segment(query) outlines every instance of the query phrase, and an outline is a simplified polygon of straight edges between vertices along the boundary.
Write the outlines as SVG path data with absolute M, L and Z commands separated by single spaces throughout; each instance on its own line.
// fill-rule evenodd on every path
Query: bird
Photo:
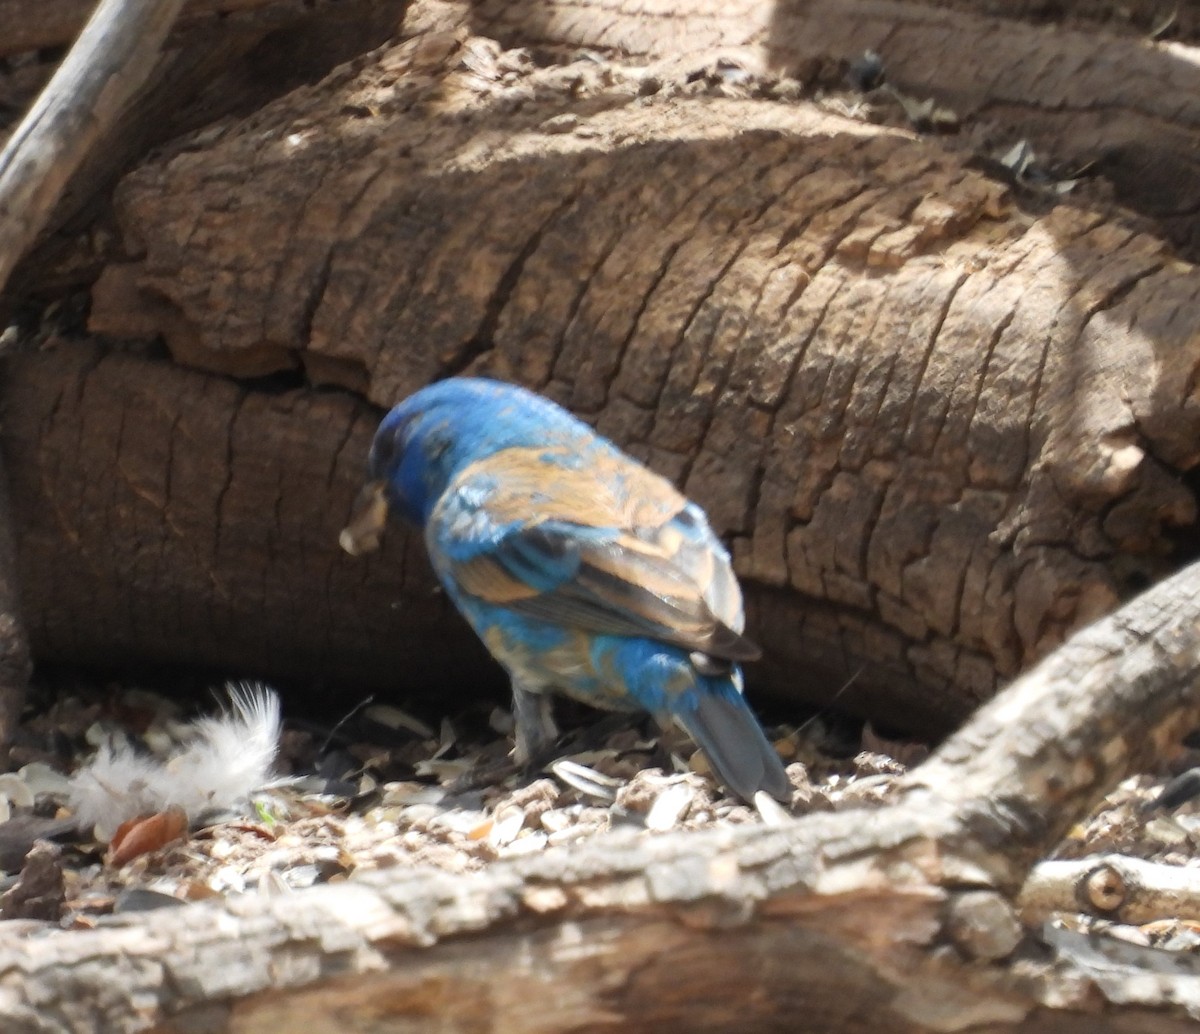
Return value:
M 555 402 L 516 385 L 486 378 L 461 376 L 436 381 L 408 396 L 383 416 L 369 450 L 366 480 L 338 542 L 353 556 L 376 549 L 392 516 L 422 530 L 431 564 L 446 594 L 512 680 L 516 762 L 526 765 L 555 738 L 549 694 L 558 693 L 601 709 L 650 713 L 664 726 L 675 723 L 704 751 L 719 782 L 748 803 L 759 791 L 788 804 L 792 788 L 781 760 L 745 699 L 740 663 L 759 658 L 761 649 L 745 636 L 742 596 L 727 553 L 699 505 Z

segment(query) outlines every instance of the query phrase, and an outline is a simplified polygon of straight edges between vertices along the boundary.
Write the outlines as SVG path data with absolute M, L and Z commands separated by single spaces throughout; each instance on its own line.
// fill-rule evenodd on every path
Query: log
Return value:
M 333 684 L 355 703 L 371 688 L 398 694 L 424 687 L 478 696 L 489 686 L 484 650 L 462 636 L 435 584 L 419 541 L 394 536 L 381 556 L 356 564 L 335 545 L 357 488 L 377 414 L 346 393 L 266 392 L 155 360 L 80 342 L 65 342 L 54 348 L 9 359 L 4 370 L 6 457 L 13 471 L 25 613 L 31 628 L 55 626 L 71 632 L 56 644 L 41 641 L 36 648 L 43 658 L 111 669 L 123 657 L 153 669 L 177 672 L 213 666 L 212 642 L 224 642 L 219 662 L 230 671 L 289 679 L 298 690 Z M 378 658 L 377 648 L 399 625 L 422 644 L 399 664 Z M 80 594 L 60 595 L 50 588 L 57 578 L 80 586 Z M 489 685 L 501 689 L 498 672 Z
M 157 59 L 159 48 L 179 9 L 181 0 L 148 5 L 117 0 L 102 0 L 68 55 L 0 152 L 0 291 L 6 286 L 13 269 L 43 231 L 72 174 L 110 130 L 118 115 L 144 82 Z M 8 745 L 23 705 L 30 664 L 27 636 L 20 609 L 6 471 L 0 463 L 0 745 Z
M 6 309 L 52 302 L 91 283 L 119 243 L 112 230 L 109 209 L 111 190 L 119 175 L 156 146 L 234 113 L 244 114 L 287 91 L 322 78 L 333 67 L 379 45 L 396 32 L 406 0 L 270 0 L 235 0 L 231 3 L 202 1 L 186 5 L 184 17 L 168 37 L 143 89 L 121 112 L 118 128 L 109 127 L 104 148 L 93 150 L 71 179 L 52 215 L 47 217 L 40 245 L 15 272 L 5 292 Z M 37 16 L 20 0 L 0 4 L 0 50 L 6 44 L 19 51 L 31 42 L 27 33 L 48 34 L 53 42 L 65 42 L 82 5 L 59 0 L 37 5 Z M 22 104 L 30 89 L 41 88 L 40 66 L 19 65 L 8 77 L 0 72 L 0 87 L 8 104 Z
M 810 815 L 776 828 L 757 825 L 654 836 L 622 831 L 470 873 L 376 872 L 282 898 L 253 895 L 116 918 L 97 930 L 69 932 L 34 923 L 0 925 L 0 1022 L 13 1034 L 48 1031 L 168 1032 L 437 1030 L 447 1032 L 662 1030 L 829 1031 L 1184 1031 L 1200 1012 L 1200 966 L 1176 955 L 1154 980 L 1117 961 L 1094 973 L 1079 945 L 1068 942 L 1057 959 L 1015 925 L 1010 898 L 1033 863 L 1116 782 L 1154 760 L 1200 717 L 1200 566 L 1196 564 L 1084 631 L 999 696 L 907 779 L 899 802 L 885 808 Z
M 0 286 L 6 283 L 13 268 L 44 227 L 67 182 L 88 153 L 111 127 L 124 107 L 153 70 L 162 43 L 183 1 L 173 0 L 151 6 L 104 0 L 32 109 L 6 143 L 0 158 Z
M 930 4 L 882 0 L 739 0 L 716 7 L 702 0 L 659 5 L 620 0 L 581 5 L 577 0 L 484 0 L 471 6 L 473 30 L 505 44 L 571 52 L 581 47 L 621 55 L 702 59 L 722 49 L 737 48 L 743 61 L 760 62 L 781 73 L 843 85 L 841 69 L 868 49 L 881 54 L 889 81 L 917 97 L 931 97 L 954 111 L 971 132 L 973 143 L 1001 151 L 1016 139 L 1027 139 L 1046 165 L 1069 177 L 1083 170 L 1111 181 L 1121 202 L 1158 220 L 1174 244 L 1194 260 L 1200 252 L 1200 220 L 1193 202 L 1200 188 L 1200 78 L 1193 44 L 1148 41 L 1144 32 L 1119 31 L 1124 16 L 1149 30 L 1171 12 L 1158 4 L 1057 3 L 1049 13 L 1042 4 L 995 4 L 983 0 Z M 1178 4 L 1175 21 L 1195 44 L 1196 12 Z
M 822 702 L 862 669 L 838 704 L 901 728 L 943 732 L 1068 634 L 1169 570 L 1197 505 L 1184 473 L 1196 464 L 1200 414 L 1191 393 L 1200 344 L 1177 314 L 1196 302 L 1200 276 L 1139 222 L 1095 202 L 1034 210 L 941 142 L 844 118 L 810 105 L 751 97 L 772 82 L 753 75 L 731 95 L 667 61 L 628 72 L 587 60 L 537 69 L 526 56 L 456 32 L 429 31 L 380 54 L 355 74 L 274 102 L 251 121 L 170 151 L 124 180 L 116 206 L 137 260 L 109 265 L 93 290 L 92 329 L 109 337 L 163 338 L 176 362 L 221 375 L 343 389 L 381 408 L 434 377 L 467 370 L 521 379 L 566 403 L 698 498 L 730 541 L 747 591 L 751 633 L 768 648 L 752 684 L 788 698 Z M 69 456 L 46 452 L 9 402 L 13 464 L 31 464 L 17 508 L 38 650 L 70 658 L 81 631 L 61 619 L 102 598 L 119 623 L 130 578 L 109 556 L 114 528 L 93 539 L 34 534 L 47 462 L 64 481 L 87 480 Z M 290 566 L 298 549 L 282 538 L 252 566 L 227 567 L 212 557 L 213 528 L 188 544 L 246 610 L 258 606 L 273 563 Z M 375 684 L 416 668 L 428 642 L 402 620 L 371 636 Z M 101 566 L 87 587 L 44 572 L 80 565 L 80 552 Z M 208 591 L 185 604 L 232 626 L 229 607 Z M 218 637 L 189 654 L 223 667 L 236 653 Z M 287 473 L 264 438 L 257 459 L 287 493 Z M 283 644 L 295 623 L 267 609 L 259 623 Z M 427 598 L 408 596 L 399 563 L 378 572 L 399 587 L 408 613 Z M 171 633 L 151 623 L 113 638 L 123 644 Z M 324 599 L 319 580 L 298 598 Z M 160 515 L 153 536 L 175 535 Z M 280 511 L 312 505 L 280 497 Z M 133 498 L 108 511 L 119 522 Z
M 1012 21 L 1039 24 L 1049 15 L 1091 28 L 1110 27 L 1116 32 L 1133 29 L 1132 35 L 1143 37 L 1156 30 L 1158 36 L 1195 42 L 1200 32 L 1200 16 L 1184 4 L 1177 8 L 1172 19 L 1155 0 L 1127 0 L 1121 3 L 1100 3 L 1090 0 L 1054 4 L 1054 11 L 1047 11 L 1045 0 L 1019 0 L 1001 5 L 992 0 L 944 0 L 937 6 L 940 11 L 951 9 Z M 0 0 L 0 23 L 5 30 L 0 36 L 0 56 L 32 50 L 62 46 L 73 40 L 91 12 L 93 5 L 89 0 Z M 278 5 L 281 0 L 186 0 L 180 20 L 181 26 L 186 27 L 215 15 L 226 16 L 271 4 Z M 623 12 L 617 7 L 618 14 L 631 15 L 638 9 L 628 4 Z M 523 7 L 527 13 L 532 11 L 532 4 Z M 523 24 L 537 24 L 526 17 Z M 791 9 L 803 7 L 793 3 Z M 487 17 L 495 17 L 494 9 Z
M 5 356 L 0 404 L 24 588 L 39 657 L 103 665 L 155 661 L 327 681 L 341 691 L 373 685 L 471 692 L 486 660 L 436 594 L 416 539 L 393 535 L 383 557 L 355 564 L 334 546 L 380 406 L 436 375 L 477 370 L 526 380 L 568 403 L 696 494 L 730 538 L 749 591 L 753 628 L 771 653 L 755 684 L 824 700 L 844 673 L 868 665 L 843 703 L 902 725 L 946 728 L 1017 670 L 1035 665 L 906 780 L 895 805 L 694 834 L 619 835 L 466 874 L 383 871 L 282 899 L 254 895 L 105 921 L 89 932 L 29 922 L 0 924 L 0 1027 L 6 1031 L 514 1030 L 1185 1031 L 1200 1017 L 1200 972 L 1190 959 L 1127 951 L 1018 921 L 1019 888 L 1064 831 L 1121 778 L 1159 762 L 1200 715 L 1200 571 L 1187 569 L 1055 649 L 1070 632 L 1179 563 L 1195 520 L 1197 339 L 1188 321 L 1200 280 L 1152 227 L 1087 194 L 1049 210 L 983 173 L 954 145 L 852 120 L 795 98 L 752 54 L 697 62 L 686 48 L 626 66 L 587 57 L 541 68 L 426 8 L 414 14 L 423 31 L 251 116 L 173 145 L 125 181 L 117 202 L 128 254 L 108 263 L 92 297 L 95 340 L 52 338 Z

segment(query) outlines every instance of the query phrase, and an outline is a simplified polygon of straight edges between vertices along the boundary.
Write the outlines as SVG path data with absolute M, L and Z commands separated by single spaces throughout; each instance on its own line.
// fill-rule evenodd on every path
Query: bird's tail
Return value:
M 762 790 L 783 803 L 791 803 L 792 787 L 778 754 L 767 738 L 745 699 L 730 682 L 697 695 L 695 707 L 679 708 L 675 715 L 676 720 L 704 751 L 717 777 L 740 798 L 752 804 L 755 792 Z

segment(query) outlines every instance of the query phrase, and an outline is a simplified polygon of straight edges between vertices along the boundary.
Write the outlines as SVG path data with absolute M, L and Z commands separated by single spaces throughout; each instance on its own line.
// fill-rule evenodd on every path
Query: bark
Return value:
M 34 50 L 66 46 L 74 41 L 96 5 L 90 0 L 0 0 L 0 25 L 4 26 L 4 33 L 0 37 L 0 57 Z M 185 0 L 180 19 L 181 28 L 188 31 L 198 23 L 271 6 L 276 8 L 309 6 L 293 0 Z
M 473 675 L 485 667 L 482 648 L 465 641 L 427 571 L 418 541 L 392 540 L 381 557 L 355 564 L 336 548 L 336 539 L 361 480 L 361 466 L 377 417 L 372 409 L 348 394 L 258 390 L 140 356 L 74 343 L 10 360 L 4 377 L 6 448 L 14 479 L 25 612 L 31 628 L 59 628 L 63 637 L 37 644 L 40 657 L 106 667 L 128 663 L 177 668 L 224 666 L 231 672 L 257 673 L 313 685 L 314 676 L 332 679 L 355 701 L 371 686 L 395 691 L 418 684 L 469 694 Z M 376 653 L 399 624 L 421 644 L 399 662 Z M 60 579 L 79 588 L 66 595 L 53 588 Z
M 0 927 L 0 1014 L 7 1032 L 311 1030 L 570 1031 L 630 1030 L 861 1031 L 1184 1031 L 1200 1012 L 1200 971 L 1183 956 L 1159 958 L 1153 980 L 1099 943 L 1076 943 L 1058 931 L 1022 936 L 1009 902 L 1031 864 L 1108 789 L 1152 759 L 1200 717 L 1200 572 L 1189 568 L 1080 634 L 1001 695 L 909 778 L 898 803 L 879 810 L 810 815 L 780 827 L 751 826 L 660 836 L 620 833 L 470 873 L 379 872 L 285 898 L 247 897 L 121 918 L 104 930 L 67 932 L 33 924 Z
M 1064 861 L 1048 861 L 1038 866 L 1022 890 L 1020 904 L 1022 919 L 1027 923 L 1042 921 L 1056 912 L 1083 912 L 1124 923 L 1143 924 L 1165 919 L 1194 922 L 1200 919 L 1200 879 L 1194 869 L 1121 856 L 1103 856 Z
M 1065 3 L 1054 0 L 935 0 L 931 6 L 951 8 L 974 13 L 1039 24 L 1067 22 L 1073 26 L 1105 27 L 1115 32 L 1122 32 L 1148 39 L 1181 39 L 1194 42 L 1200 29 L 1200 9 L 1190 4 L 1182 4 L 1167 10 L 1153 0 L 1069 0 Z
M 804 816 L 793 824 L 649 837 L 618 834 L 469 874 L 377 872 L 282 900 L 249 896 L 126 918 L 89 932 L 0 924 L 0 1025 L 5 1031 L 514 1030 L 1185 1031 L 1200 1017 L 1200 974 L 1188 960 L 1019 925 L 1017 901 L 1040 920 L 1071 877 L 1047 868 L 1019 899 L 1026 874 L 1109 787 L 1160 760 L 1200 717 L 1200 572 L 1177 574 L 1038 663 L 1070 633 L 1180 562 L 1194 533 L 1199 341 L 1192 325 L 1200 277 L 1151 222 L 1110 208 L 1095 188 L 1054 206 L 986 173 L 963 144 L 870 125 L 796 96 L 779 72 L 812 72 L 878 43 L 896 83 L 952 102 L 977 129 L 985 117 L 1075 161 L 1111 147 L 1178 163 L 1187 190 L 1195 131 L 1190 50 L 983 17 L 965 0 L 948 13 L 886 3 L 672 6 L 483 3 L 422 4 L 406 39 L 260 110 L 171 145 L 124 180 L 116 200 L 126 254 L 106 250 L 91 302 L 92 340 L 53 338 L 6 356 L 0 402 L 24 600 L 39 657 L 88 664 L 169 663 L 328 683 L 473 693 L 487 661 L 433 587 L 418 540 L 394 534 L 381 557 L 353 562 L 335 547 L 379 409 L 432 377 L 470 369 L 525 380 L 567 403 L 693 493 L 732 542 L 766 660 L 753 685 L 819 701 L 861 669 L 839 704 L 924 732 L 953 725 L 1001 682 L 1034 665 L 907 780 L 887 809 Z M 470 31 L 551 53 L 605 47 L 625 64 L 582 56 L 541 66 Z M 1162 225 L 1187 245 L 1194 214 L 1167 191 Z M 1146 880 L 1128 900 L 1133 918 L 1164 888 Z M 198 84 L 215 49 L 186 66 Z M 939 52 L 938 81 L 919 78 Z
M 436 375 L 472 370 L 519 378 L 562 400 L 694 494 L 729 538 L 747 588 L 752 632 L 769 651 L 754 685 L 820 702 L 861 669 L 839 704 L 906 728 L 945 729 L 1075 629 L 1171 568 L 1196 517 L 1191 484 L 1200 414 L 1191 392 L 1200 344 L 1180 314 L 1195 304 L 1200 276 L 1142 224 L 1083 197 L 1046 210 L 976 170 L 958 147 L 768 98 L 774 79 L 749 72 L 741 87 L 694 77 L 690 58 L 625 69 L 585 61 L 545 68 L 459 32 L 430 30 L 348 72 L 167 154 L 124 180 L 117 207 L 135 262 L 109 264 L 93 292 L 92 328 L 111 337 L 164 337 L 176 362 L 234 378 L 283 377 L 302 400 L 309 385 L 335 385 L 382 407 Z M 247 650 L 216 629 L 234 628 L 280 647 L 254 666 L 284 672 L 318 657 L 310 672 L 346 681 L 345 656 L 358 652 L 369 683 L 442 686 L 430 650 L 426 580 L 386 557 L 365 576 L 398 587 L 404 610 L 379 614 L 311 572 L 343 570 L 330 529 L 344 517 L 343 475 L 330 498 L 305 499 L 273 434 L 246 446 L 274 494 L 261 503 L 288 532 L 254 554 L 222 545 L 240 536 L 217 506 L 184 537 L 163 510 L 118 482 L 102 526 L 78 503 L 59 511 L 69 532 L 42 524 L 48 495 L 80 500 L 91 477 L 75 438 L 96 395 L 85 392 L 76 412 L 24 420 L 10 394 L 7 450 L 24 473 L 17 503 L 22 565 L 38 649 L 48 656 L 110 660 L 190 639 L 186 658 L 222 666 L 245 661 Z M 112 541 L 174 543 L 202 571 L 174 609 L 129 602 L 170 597 L 179 579 L 168 564 L 131 574 Z M 121 468 L 141 479 L 147 453 L 136 419 L 121 431 Z M 190 445 L 208 469 L 226 470 L 230 428 Z M 30 396 L 55 397 L 35 357 L 13 363 Z M 317 453 L 341 449 L 343 430 L 318 423 L 299 433 Z M 105 617 L 93 633 L 72 618 L 99 602 Z M 333 629 L 312 643 L 292 635 L 302 614 L 304 629 Z M 305 515 L 323 507 L 321 534 L 305 529 Z M 420 8 L 413 18 L 436 28 L 440 9 Z M 159 365 L 166 393 L 179 374 Z M 362 628 L 349 648 L 341 628 Z
M 1199 13 L 1184 3 L 1175 8 L 1173 17 L 1153 0 L 1124 0 L 1120 3 L 1085 0 L 1064 3 L 1057 0 L 936 0 L 927 7 L 956 9 L 979 15 L 1035 24 L 1068 20 L 1077 24 L 1105 26 L 1118 32 L 1124 29 L 1142 37 L 1156 29 L 1163 39 L 1196 39 Z M 0 21 L 7 29 L 0 41 L 0 56 L 31 50 L 65 45 L 74 39 L 94 7 L 90 0 L 0 0 Z M 214 14 L 227 15 L 270 5 L 279 5 L 282 0 L 186 0 L 180 22 L 185 28 Z M 524 5 L 523 24 L 538 24 L 531 19 L 535 6 Z M 625 6 L 626 17 L 652 9 L 638 9 L 631 4 Z M 587 18 L 576 21 L 580 28 L 586 27 Z M 623 11 L 620 5 L 611 5 L 608 10 Z M 673 5 L 669 13 L 674 16 L 680 5 Z
M 182 0 L 158 4 L 152 8 L 116 0 L 107 0 L 99 5 L 55 75 L 0 151 L 0 289 L 7 285 L 11 272 L 44 228 L 69 179 L 107 131 L 150 73 L 162 42 L 177 13 Z M 21 710 L 29 671 L 29 648 L 20 612 L 5 467 L 0 463 L 0 745 L 8 743 Z
M 104 136 L 135 92 L 141 87 L 156 62 L 161 44 L 183 1 L 179 0 L 148 6 L 109 0 L 101 5 L 31 111 L 8 140 L 0 159 L 0 285 L 6 283 L 12 270 L 40 232 L 69 179 L 92 148 Z
M 1200 217 L 1194 205 L 1200 186 L 1200 76 L 1191 47 L 1169 42 L 1150 45 L 1143 32 L 1118 31 L 1125 16 L 1145 30 L 1160 24 L 1173 8 L 1158 4 L 1030 3 L 1000 4 L 983 0 L 926 4 L 864 0 L 738 0 L 715 7 L 704 0 L 673 2 L 666 17 L 661 6 L 625 0 L 604 0 L 602 17 L 588 17 L 591 5 L 572 0 L 481 0 L 471 6 L 474 30 L 510 45 L 573 49 L 581 47 L 651 57 L 703 54 L 719 48 L 744 47 L 744 57 L 810 80 L 872 48 L 882 56 L 889 81 L 919 96 L 930 96 L 955 110 L 984 149 L 1026 138 L 1043 159 L 1058 164 L 1065 176 L 1086 168 L 1112 182 L 1121 201 L 1160 220 L 1172 241 L 1194 259 L 1200 252 Z M 1197 13 L 1192 5 L 1175 5 L 1175 23 L 1194 40 Z M 1053 18 L 1053 24 L 1039 23 L 1038 15 Z
M 335 66 L 379 45 L 396 32 L 406 0 L 319 0 L 312 2 L 241 0 L 228 4 L 217 1 L 187 4 L 181 24 L 169 37 L 143 91 L 121 111 L 118 129 L 106 135 L 106 146 L 90 153 L 47 222 L 43 238 L 34 254 L 17 270 L 6 291 L 8 309 L 31 299 L 57 299 L 94 281 L 114 237 L 108 205 L 115 179 L 155 146 L 227 116 L 247 113 L 293 88 L 319 79 Z M 28 45 L 27 32 L 46 33 L 59 43 L 82 5 L 52 1 L 35 19 L 26 4 L 0 2 L 0 38 L 17 51 Z M 16 63 L 7 74 L 0 74 L 0 103 L 22 111 L 43 84 L 52 64 Z

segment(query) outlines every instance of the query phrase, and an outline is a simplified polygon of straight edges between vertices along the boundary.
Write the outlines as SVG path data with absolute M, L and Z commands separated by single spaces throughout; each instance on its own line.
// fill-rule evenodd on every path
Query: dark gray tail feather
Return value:
M 697 707 L 675 715 L 690 736 L 704 751 L 719 780 L 745 802 L 752 803 L 755 792 L 762 790 L 783 803 L 791 803 L 792 788 L 779 755 L 768 740 L 743 697 L 731 687 L 728 694 L 709 692 L 702 694 Z

